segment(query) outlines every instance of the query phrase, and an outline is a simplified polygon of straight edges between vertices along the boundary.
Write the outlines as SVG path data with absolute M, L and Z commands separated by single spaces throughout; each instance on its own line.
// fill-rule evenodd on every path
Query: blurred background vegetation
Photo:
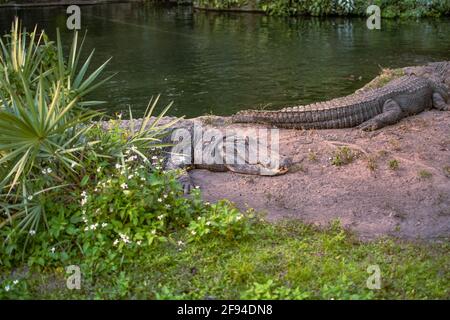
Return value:
M 271 15 L 288 16 L 302 15 L 321 16 L 365 16 L 367 8 L 371 5 L 378 5 L 381 9 L 383 18 L 392 18 L 437 17 L 446 15 L 450 15 L 450 1 L 446 0 L 128 0 L 133 1 L 178 4 L 192 4 L 197 8 L 217 10 L 232 10 L 255 11 L 264 12 Z M 66 0 L 0 0 L 0 4 L 9 3 L 20 3 L 69 2 Z M 116 0 L 105 0 L 105 2 L 113 2 Z M 89 2 L 91 0 L 78 0 L 78 2 L 83 1 Z
M 367 7 L 373 4 L 380 6 L 383 17 L 435 17 L 450 14 L 450 1 L 444 0 L 194 0 L 194 5 L 198 7 L 220 9 L 231 9 L 260 10 L 272 15 L 310 15 L 314 16 L 335 15 L 343 16 L 346 15 L 365 15 Z

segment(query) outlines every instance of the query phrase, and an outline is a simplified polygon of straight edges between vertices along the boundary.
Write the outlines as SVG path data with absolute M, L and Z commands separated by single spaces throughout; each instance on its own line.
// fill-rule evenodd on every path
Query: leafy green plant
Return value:
M 64 57 L 59 32 L 56 47 L 49 41 L 43 31 L 37 36 L 37 28 L 30 34 L 20 28 L 20 23 L 17 18 L 12 25 L 11 35 L 5 36 L 5 41 L 0 40 L 1 51 L 0 59 L 0 205 L 7 218 L 0 222 L 0 227 L 17 219 L 21 220 L 18 226 L 22 231 L 26 228 L 33 232 L 42 218 L 46 219 L 44 208 L 38 200 L 38 196 L 55 188 L 66 186 L 76 180 L 75 166 L 79 164 L 78 153 L 87 144 L 83 137 L 91 127 L 85 123 L 98 114 L 81 106 L 95 104 L 95 102 L 80 102 L 84 96 L 109 78 L 95 82 L 106 65 L 107 61 L 84 79 L 90 65 L 91 55 L 77 72 L 80 54 L 76 32 L 67 62 Z
M 430 17 L 436 17 L 450 14 L 450 5 L 448 1 L 438 0 L 397 0 L 393 1 L 387 0 L 300 0 L 262 0 L 258 1 L 236 0 L 195 0 L 194 5 L 206 8 L 221 9 L 249 7 L 252 9 L 259 9 L 271 15 L 284 16 L 307 15 L 317 16 L 332 15 L 346 16 L 353 15 L 367 16 L 366 9 L 373 4 L 378 5 L 381 9 L 382 16 L 386 18 L 394 18 L 398 17 L 405 18 Z
M 344 147 L 340 147 L 333 153 L 333 157 L 331 159 L 331 163 L 336 166 L 342 166 L 342 165 L 351 163 L 354 160 L 355 156 L 354 152 L 349 148 L 349 147 L 345 146 Z
M 424 169 L 418 172 L 419 177 L 422 179 L 428 179 L 432 177 L 432 173 L 431 173 L 428 171 Z
M 310 297 L 310 293 L 306 292 L 302 292 L 298 287 L 294 288 L 290 288 L 276 283 L 271 279 L 264 283 L 260 283 L 256 282 L 252 284 L 250 288 L 245 291 L 241 294 L 241 299 L 262 300 L 302 300 L 306 299 Z
M 450 177 L 450 166 L 444 166 L 443 168 L 444 174 L 448 177 Z
M 223 237 L 228 240 L 241 238 L 247 236 L 252 233 L 251 228 L 251 223 L 249 223 L 254 216 L 253 214 L 243 214 L 238 210 L 232 206 L 230 202 L 224 200 L 209 206 L 202 216 L 198 216 L 196 220 L 191 221 L 187 229 L 189 233 L 189 241 L 197 241 L 213 237 Z
M 29 88 L 32 92 L 36 91 L 39 81 L 43 81 L 43 86 L 50 96 L 55 96 L 58 82 L 61 90 L 59 95 L 62 100 L 66 99 L 66 104 L 77 97 L 77 105 L 89 106 L 101 103 L 97 101 L 81 101 L 84 96 L 114 76 L 114 74 L 98 82 L 99 76 L 111 59 L 109 59 L 91 73 L 87 74 L 94 52 L 93 50 L 81 66 L 79 64 L 83 46 L 84 38 L 79 42 L 78 32 L 75 31 L 67 59 L 64 55 L 59 30 L 57 30 L 57 39 L 56 44 L 48 39 L 44 31 L 38 33 L 37 27 L 29 34 L 26 29 L 21 27 L 20 21 L 16 18 L 12 25 L 10 34 L 0 38 L 0 84 L 0 97 L 12 105 L 14 99 L 8 89 L 15 89 L 18 96 L 26 95 L 24 88 Z
M 397 170 L 399 167 L 399 161 L 395 159 L 391 159 L 388 163 L 390 169 L 393 170 Z

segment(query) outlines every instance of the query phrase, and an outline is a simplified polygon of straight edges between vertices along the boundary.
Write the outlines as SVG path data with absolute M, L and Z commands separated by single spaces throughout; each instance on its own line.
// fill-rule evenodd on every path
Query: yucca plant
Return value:
M 87 74 L 93 55 L 93 51 L 79 68 L 80 52 L 83 42 L 78 47 L 78 37 L 75 33 L 68 59 L 64 57 L 59 32 L 55 47 L 42 32 L 37 38 L 35 29 L 30 35 L 21 30 L 16 19 L 11 33 L 4 42 L 0 42 L 1 49 L 0 60 L 0 214 L 0 228 L 6 225 L 14 226 L 12 230 L 27 231 L 27 237 L 38 229 L 42 222 L 46 222 L 46 201 L 53 201 L 54 196 L 58 197 L 58 201 L 73 201 L 69 192 L 78 190 L 90 181 L 92 173 L 91 166 L 105 161 L 111 165 L 124 160 L 125 154 L 131 151 L 138 154 L 146 161 L 148 148 L 161 148 L 168 145 L 161 142 L 162 138 L 178 119 L 161 125 L 160 121 L 171 105 L 167 106 L 159 116 L 152 118 L 152 113 L 156 106 L 159 98 L 151 99 L 146 112 L 139 128 L 132 127 L 119 134 L 124 138 L 118 139 L 111 133 L 91 129 L 100 125 L 90 120 L 101 114 L 85 107 L 97 103 L 92 101 L 83 101 L 84 96 L 109 79 L 96 81 L 109 60 L 104 63 L 92 73 Z M 65 189 L 54 192 L 58 188 Z
M 51 44 L 43 32 L 36 36 L 37 28 L 30 34 L 20 28 L 20 23 L 17 18 L 12 25 L 11 34 L 6 37 L 6 42 L 0 41 L 1 50 L 0 59 L 0 129 L 0 165 L 6 167 L 9 172 L 0 178 L 0 187 L 8 186 L 10 192 L 22 180 L 34 166 L 40 166 L 41 160 L 58 158 L 60 164 L 66 166 L 74 164 L 73 154 L 76 138 L 81 136 L 83 130 L 79 130 L 80 125 L 95 115 L 92 111 L 82 107 L 81 99 L 88 93 L 110 78 L 95 82 L 109 60 L 104 63 L 92 73 L 86 77 L 86 73 L 90 65 L 93 53 L 87 58 L 82 67 L 78 71 L 78 64 L 80 57 L 82 44 L 78 48 L 78 36 L 75 32 L 67 63 L 64 57 L 59 31 L 55 49 L 56 58 L 48 65 L 44 65 L 43 61 L 48 61 L 44 55 Z M 91 101 L 83 104 L 93 104 Z
M 5 83 L 15 90 L 19 95 L 25 93 L 21 90 L 23 81 L 30 90 L 35 90 L 40 79 L 49 90 L 55 90 L 55 84 L 59 81 L 61 91 L 59 94 L 60 98 L 70 100 L 74 98 L 78 98 L 77 106 L 91 106 L 102 102 L 96 101 L 81 101 L 87 94 L 110 79 L 114 74 L 98 82 L 98 78 L 110 60 L 105 61 L 102 65 L 90 74 L 86 74 L 92 62 L 93 50 L 80 68 L 79 63 L 85 37 L 79 42 L 78 32 L 74 33 L 68 58 L 65 58 L 59 30 L 57 30 L 57 39 L 56 44 L 48 39 L 44 31 L 38 33 L 37 26 L 29 34 L 24 27 L 22 30 L 20 21 L 16 18 L 11 26 L 11 32 L 0 39 L 0 91 L 7 100 L 13 99 L 5 89 Z
M 98 77 L 105 67 L 109 60 L 104 63 L 92 73 L 87 73 L 93 55 L 93 51 L 82 65 L 78 67 L 82 44 L 78 46 L 78 34 L 75 33 L 67 60 L 64 55 L 60 36 L 58 31 L 56 45 L 48 40 L 44 32 L 37 34 L 37 27 L 30 34 L 20 27 L 20 23 L 17 18 L 13 23 L 10 33 L 0 40 L 0 213 L 6 214 L 9 221 L 19 218 L 21 227 L 33 226 L 38 223 L 42 214 L 42 207 L 33 200 L 33 196 L 73 182 L 76 175 L 75 168 L 80 162 L 78 157 L 80 150 L 96 141 L 86 142 L 85 135 L 90 126 L 88 121 L 99 114 L 84 107 L 98 102 L 83 101 L 84 96 L 111 77 L 98 81 Z M 44 183 L 47 178 L 53 178 L 49 185 Z M 8 221 L 0 221 L 1 226 Z
M 35 95 L 24 83 L 24 98 L 16 94 L 11 87 L 6 87 L 12 99 L 12 103 L 4 102 L 0 113 L 0 151 L 3 155 L 0 159 L 0 165 L 5 165 L 8 173 L 0 180 L 0 187 L 9 184 L 9 190 L 15 188 L 18 182 L 25 177 L 36 165 L 39 170 L 43 162 L 57 161 L 59 165 L 69 168 L 77 162 L 74 154 L 79 139 L 89 127 L 81 125 L 93 117 L 95 113 L 91 111 L 74 111 L 78 98 L 73 98 L 67 104 L 65 99 L 61 99 L 62 90 L 59 82 L 54 90 L 47 89 L 41 76 Z M 52 97 L 48 94 L 52 90 Z

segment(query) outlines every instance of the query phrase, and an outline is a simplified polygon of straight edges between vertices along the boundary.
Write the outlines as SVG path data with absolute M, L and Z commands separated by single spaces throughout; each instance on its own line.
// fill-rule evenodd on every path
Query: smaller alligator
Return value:
M 448 87 L 441 81 L 417 75 L 412 73 L 391 81 L 381 88 L 364 90 L 348 96 L 304 106 L 291 107 L 273 111 L 265 111 L 249 110 L 239 112 L 232 117 L 232 121 L 238 123 L 259 123 L 273 125 L 280 128 L 301 129 L 331 129 L 357 127 L 365 131 L 375 130 L 396 123 L 405 117 L 416 114 L 433 107 L 439 110 L 450 110 Z M 450 69 L 450 64 L 446 62 L 433 64 L 431 68 L 440 72 L 436 77 L 443 73 L 442 69 Z
M 271 176 L 285 174 L 293 164 L 290 157 L 281 158 L 277 151 L 273 152 L 271 145 L 260 144 L 260 140 L 255 140 L 253 136 L 248 136 L 245 131 L 237 130 L 220 130 L 223 124 L 223 118 L 217 116 L 217 127 L 204 127 L 202 117 L 195 119 L 181 120 L 169 129 L 171 133 L 164 137 L 162 142 L 173 145 L 169 149 L 165 150 L 167 155 L 164 166 L 166 170 L 185 169 L 178 179 L 181 183 L 185 193 L 189 193 L 193 186 L 192 181 L 188 173 L 188 169 L 204 169 L 215 172 L 232 172 L 250 175 Z M 261 156 L 261 148 L 266 148 L 270 145 L 270 151 L 266 150 L 265 156 Z

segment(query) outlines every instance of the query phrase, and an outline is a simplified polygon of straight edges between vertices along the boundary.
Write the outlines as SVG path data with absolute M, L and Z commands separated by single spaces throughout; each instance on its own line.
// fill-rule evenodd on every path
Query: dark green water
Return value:
M 163 102 L 175 101 L 171 115 L 195 116 L 209 113 L 228 115 L 241 109 L 265 106 L 275 108 L 290 105 L 303 104 L 349 94 L 370 80 L 379 73 L 380 67 L 397 67 L 424 63 L 429 61 L 450 60 L 450 19 L 399 22 L 383 20 L 380 32 L 367 30 L 364 19 L 314 19 L 310 18 L 284 19 L 248 14 L 225 14 L 194 12 L 189 8 L 166 8 L 130 3 L 89 6 L 82 7 L 82 28 L 88 30 L 86 48 L 96 48 L 96 64 L 113 55 L 108 73 L 120 72 L 115 78 L 96 93 L 94 98 L 109 101 L 105 108 L 111 113 L 131 107 L 137 117 L 141 115 L 150 96 L 161 93 Z M 37 23 L 53 35 L 57 26 L 64 30 L 67 16 L 63 7 L 12 10 L 0 8 L 0 30 L 7 30 L 15 14 L 24 19 L 26 25 L 30 27 Z M 70 32 L 64 31 L 63 36 L 70 40 Z

